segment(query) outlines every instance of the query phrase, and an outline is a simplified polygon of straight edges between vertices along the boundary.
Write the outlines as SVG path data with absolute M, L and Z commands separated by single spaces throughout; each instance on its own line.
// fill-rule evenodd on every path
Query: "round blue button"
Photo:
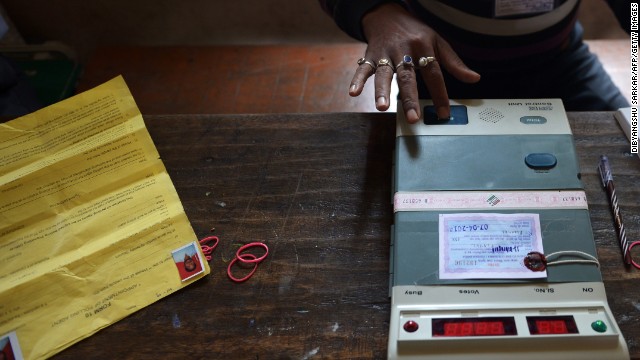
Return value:
M 525 157 L 525 162 L 527 166 L 533 169 L 538 170 L 545 170 L 550 169 L 556 166 L 557 162 L 556 158 L 553 154 L 547 153 L 531 153 Z

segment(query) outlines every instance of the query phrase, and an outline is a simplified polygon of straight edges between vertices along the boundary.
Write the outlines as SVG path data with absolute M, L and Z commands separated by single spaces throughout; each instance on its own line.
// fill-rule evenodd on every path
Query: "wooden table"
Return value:
M 212 273 L 207 277 L 103 330 L 57 355 L 57 359 L 153 359 L 157 358 L 196 359 L 380 359 L 386 357 L 390 304 L 388 296 L 389 238 L 392 219 L 391 192 L 391 166 L 395 137 L 394 114 L 337 113 L 325 114 L 213 115 L 158 115 L 145 117 L 146 123 L 180 196 L 197 236 L 217 235 L 222 240 L 211 261 Z M 640 159 L 629 153 L 629 145 L 611 113 L 569 113 L 588 197 L 593 228 L 610 306 L 627 341 L 633 359 L 640 359 L 640 270 L 624 268 L 606 193 L 602 190 L 596 168 L 600 154 L 609 155 L 629 240 L 640 239 Z M 240 245 L 252 241 L 265 241 L 271 252 L 250 280 L 241 284 L 232 283 L 226 276 L 227 264 Z

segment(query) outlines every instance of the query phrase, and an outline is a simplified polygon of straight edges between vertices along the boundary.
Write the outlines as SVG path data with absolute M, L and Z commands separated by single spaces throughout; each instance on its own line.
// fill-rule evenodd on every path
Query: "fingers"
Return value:
M 392 99 L 390 98 L 394 73 L 395 73 L 392 61 L 386 57 L 381 57 L 376 63 L 365 58 L 358 60 L 359 66 L 356 71 L 350 85 L 349 92 L 350 96 L 359 96 L 361 93 L 368 78 L 374 75 L 375 103 L 376 109 L 380 111 L 385 111 L 389 109 Z M 397 79 L 399 87 L 399 93 L 403 106 L 408 123 L 414 123 L 418 121 L 420 117 L 420 113 L 415 73 L 413 65 L 410 66 L 402 63 L 397 67 Z
M 390 104 L 391 83 L 392 83 L 394 71 L 391 61 L 387 58 L 381 58 L 378 62 L 378 66 L 375 75 L 374 85 L 375 91 L 375 98 L 376 108 L 380 111 L 385 111 L 389 108 Z
M 425 49 L 428 54 L 430 50 L 437 58 L 433 57 L 434 61 L 427 61 L 424 67 L 422 68 L 421 73 L 433 102 L 438 118 L 442 119 L 446 119 L 450 117 L 450 108 L 449 99 L 442 71 L 443 66 L 452 76 L 461 81 L 467 83 L 474 83 L 480 80 L 480 75 L 466 66 L 447 42 L 438 37 L 436 37 L 433 43 L 433 50 Z
M 369 77 L 374 76 L 375 98 L 376 108 L 380 111 L 384 111 L 388 110 L 390 103 L 391 84 L 394 73 L 392 62 L 388 58 L 384 57 L 378 58 L 380 60 L 369 60 L 377 58 L 367 56 L 358 60 L 359 65 L 350 84 L 349 93 L 352 96 L 358 96 L 362 93 L 365 84 Z
M 415 123 L 420 119 L 421 113 L 416 77 L 415 64 L 420 63 L 418 74 L 423 78 L 435 107 L 437 116 L 442 119 L 450 118 L 449 97 L 443 75 L 443 68 L 457 79 L 466 83 L 474 83 L 480 80 L 480 75 L 466 66 L 453 50 L 448 43 L 436 35 L 433 41 L 421 44 L 405 54 L 419 53 L 427 55 L 422 62 L 418 61 L 414 63 L 409 55 L 405 55 L 394 70 L 393 65 L 389 58 L 400 59 L 399 55 L 393 54 L 389 57 L 378 57 L 372 56 L 373 51 L 368 47 L 366 57 L 357 61 L 359 65 L 350 84 L 349 92 L 350 96 L 358 96 L 362 93 L 365 84 L 369 77 L 374 76 L 375 96 L 376 108 L 380 111 L 387 111 L 390 106 L 391 83 L 395 72 L 397 72 L 397 79 L 400 100 L 408 123 Z
M 449 99 L 441 69 L 437 61 L 433 61 L 421 70 L 421 74 L 432 99 L 436 113 L 439 119 L 446 119 L 450 117 L 450 110 Z
M 420 118 L 420 110 L 416 79 L 416 73 L 413 65 L 410 65 L 401 63 L 397 68 L 397 73 L 396 78 L 398 85 L 399 95 L 402 106 L 405 113 L 405 117 L 408 123 L 416 123 Z
M 349 89 L 349 94 L 354 97 L 360 95 L 368 78 L 375 73 L 377 65 L 372 61 L 364 57 L 358 60 L 358 67 L 351 82 Z
M 365 65 L 360 65 L 351 83 L 350 94 L 355 97 L 360 94 L 367 78 L 375 74 L 375 100 L 377 109 L 383 111 L 389 108 L 391 83 L 393 76 L 393 71 L 397 69 L 397 77 L 399 96 L 408 122 L 418 121 L 420 114 L 416 76 L 422 76 L 435 105 L 438 118 L 450 118 L 449 100 L 442 72 L 447 71 L 455 78 L 463 82 L 471 83 L 479 81 L 480 75 L 469 69 L 461 60 L 445 40 L 430 26 L 414 16 L 404 7 L 396 3 L 388 2 L 375 7 L 361 18 L 362 31 L 367 41 L 367 58 L 377 60 L 383 58 L 399 61 L 401 65 L 396 69 L 378 66 L 375 71 L 366 69 Z M 421 56 L 434 58 L 438 61 L 428 62 L 416 73 L 411 65 L 403 63 L 403 54 L 416 58 Z
M 383 57 L 375 63 L 371 60 L 359 59 L 359 65 L 350 84 L 349 92 L 350 96 L 359 96 L 362 92 L 365 84 L 369 77 L 374 76 L 375 102 L 376 110 L 385 111 L 389 109 L 392 100 L 390 98 L 392 81 L 395 72 L 399 92 L 399 96 L 407 122 L 412 123 L 419 121 L 421 114 L 415 69 L 411 62 L 404 63 L 400 62 L 395 71 L 391 62 L 388 58 Z M 442 119 L 450 118 L 450 110 L 448 94 L 440 66 L 438 61 L 431 61 L 419 70 L 419 74 L 423 77 L 436 109 L 437 116 Z M 468 70 L 466 81 L 476 81 L 480 78 L 475 72 Z

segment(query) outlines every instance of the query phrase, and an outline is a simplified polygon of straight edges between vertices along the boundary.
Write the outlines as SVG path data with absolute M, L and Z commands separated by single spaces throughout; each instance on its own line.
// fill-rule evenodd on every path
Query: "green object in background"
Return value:
M 20 66 L 35 89 L 39 99 L 45 107 L 65 99 L 74 94 L 77 81 L 80 71 L 80 66 L 73 61 L 64 59 L 53 59 L 49 60 L 33 60 L 17 61 L 16 63 Z
M 30 45 L 7 47 L 0 47 L 0 53 L 11 60 L 22 69 L 28 80 L 35 90 L 38 97 L 43 106 L 48 106 L 74 95 L 77 82 L 81 72 L 81 65 L 76 61 L 74 52 L 63 44 L 52 42 L 48 42 L 41 45 Z

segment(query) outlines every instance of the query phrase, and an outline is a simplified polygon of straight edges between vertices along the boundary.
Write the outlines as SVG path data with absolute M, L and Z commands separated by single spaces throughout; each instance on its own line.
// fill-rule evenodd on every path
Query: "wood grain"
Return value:
M 191 47 L 186 46 L 148 47 L 115 46 L 98 48 L 87 64 L 78 86 L 79 92 L 92 88 L 118 75 L 123 75 L 142 112 L 146 114 L 176 114 L 289 113 L 308 113 L 332 111 L 375 112 L 373 81 L 367 83 L 362 96 L 353 98 L 348 95 L 349 84 L 357 67 L 357 59 L 364 55 L 366 44 L 349 43 L 345 44 L 233 46 Z M 398 94 L 395 81 L 392 90 L 392 99 Z M 395 112 L 395 104 L 390 110 Z
M 390 305 L 388 296 L 389 238 L 392 219 L 391 192 L 391 167 L 395 136 L 394 114 L 328 113 L 320 114 L 208 115 L 145 115 L 147 126 L 180 196 L 186 212 L 198 236 L 210 235 L 212 226 L 221 240 L 211 262 L 212 273 L 206 278 L 104 329 L 57 355 L 56 359 L 153 359 L 158 358 L 181 359 L 384 359 L 386 355 Z M 601 189 L 596 168 L 600 154 L 609 155 L 630 240 L 640 238 L 640 159 L 628 154 L 628 146 L 611 113 L 570 113 L 584 183 L 587 191 L 593 228 L 610 305 L 628 343 L 633 359 L 640 359 L 640 271 L 624 268 L 605 192 Z M 266 242 L 272 251 L 248 282 L 236 285 L 225 276 L 227 264 L 240 245 L 256 240 Z

